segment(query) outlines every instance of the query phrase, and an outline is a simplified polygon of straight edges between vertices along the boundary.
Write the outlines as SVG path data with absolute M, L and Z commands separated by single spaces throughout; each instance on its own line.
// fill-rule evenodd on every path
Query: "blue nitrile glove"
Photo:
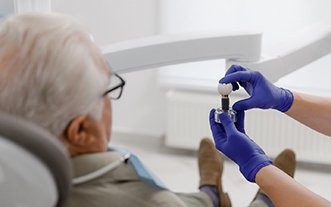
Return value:
M 250 98 L 242 100 L 237 102 L 233 105 L 233 109 L 237 111 L 250 109 L 254 108 L 267 109 L 271 108 L 284 112 L 288 111 L 292 105 L 293 101 L 293 94 L 289 90 L 277 87 L 271 83 L 260 73 L 256 71 L 251 70 L 242 66 L 232 65 L 227 71 L 225 76 L 218 83 L 232 83 L 233 87 L 233 91 L 239 89 L 238 83 L 243 87 L 250 96 Z
M 237 122 L 234 124 L 230 118 L 226 113 L 222 113 L 219 117 L 222 123 L 223 124 L 216 123 L 214 120 L 214 115 L 215 109 L 212 109 L 210 113 L 210 125 L 216 147 L 219 150 L 229 158 L 239 165 L 241 172 L 247 180 L 251 182 L 255 182 L 255 178 L 258 171 L 262 168 L 268 165 L 272 164 L 271 160 L 267 157 L 262 149 L 252 140 L 245 134 L 244 127 L 244 111 L 237 111 Z

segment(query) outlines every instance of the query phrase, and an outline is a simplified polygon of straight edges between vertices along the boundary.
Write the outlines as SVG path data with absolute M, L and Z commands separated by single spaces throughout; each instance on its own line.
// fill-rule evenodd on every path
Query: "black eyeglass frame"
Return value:
M 119 95 L 116 98 L 110 97 L 112 100 L 118 100 L 121 96 L 123 92 L 123 88 L 125 84 L 125 80 L 120 76 L 116 73 L 113 73 L 113 75 L 114 75 L 118 78 L 119 78 L 121 82 L 119 84 L 108 90 L 102 95 L 105 96 L 112 92 L 113 91 L 118 90 L 116 89 L 121 88 Z

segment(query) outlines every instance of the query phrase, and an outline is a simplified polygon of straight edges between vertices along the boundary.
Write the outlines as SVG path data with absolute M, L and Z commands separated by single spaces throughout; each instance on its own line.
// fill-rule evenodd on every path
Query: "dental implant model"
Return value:
M 218 91 L 221 96 L 221 98 L 220 103 L 221 107 L 216 109 L 215 112 L 214 116 L 215 122 L 220 123 L 221 123 L 219 116 L 222 113 L 227 113 L 233 121 L 234 122 L 236 122 L 236 112 L 230 108 L 230 104 L 229 95 L 232 91 L 232 84 L 219 84 L 218 87 Z

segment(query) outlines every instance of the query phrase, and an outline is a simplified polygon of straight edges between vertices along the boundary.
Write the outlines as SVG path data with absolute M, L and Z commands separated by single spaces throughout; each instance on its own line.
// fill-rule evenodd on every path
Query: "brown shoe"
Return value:
M 296 167 L 296 157 L 294 151 L 290 149 L 285 149 L 276 157 L 273 163 L 274 165 L 275 166 L 280 169 L 287 174 L 293 178 L 294 176 L 295 171 Z
M 293 178 L 294 176 L 296 165 L 296 157 L 294 151 L 290 149 L 285 149 L 274 159 L 273 164 L 275 166 Z M 258 193 L 262 193 L 266 194 L 260 189 L 259 189 L 256 195 L 260 194 Z
M 229 197 L 228 194 L 224 193 L 222 187 L 222 183 L 221 179 L 223 171 L 223 159 L 221 155 L 216 149 L 213 142 L 208 138 L 203 138 L 200 143 L 199 151 L 198 160 L 200 179 L 199 186 L 210 185 L 216 186 L 218 189 L 220 201 L 220 207 L 229 207 L 231 206 L 231 202 Z

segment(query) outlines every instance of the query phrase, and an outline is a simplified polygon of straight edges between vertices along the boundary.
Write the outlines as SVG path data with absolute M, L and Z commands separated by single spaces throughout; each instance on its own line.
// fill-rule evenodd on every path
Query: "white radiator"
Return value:
M 299 161 L 331 165 L 331 138 L 314 131 L 282 113 L 272 110 L 251 110 L 246 113 L 245 126 L 247 134 L 257 143 L 259 144 L 270 157 L 275 157 L 281 151 L 286 148 L 292 148 L 295 152 Z M 208 136 L 211 137 L 211 133 L 209 129 L 209 110 L 219 106 L 219 96 L 215 94 L 201 93 L 181 91 L 169 91 L 167 94 L 167 111 L 166 145 L 172 147 L 191 149 L 197 149 L 201 138 Z M 232 97 L 232 102 L 241 97 Z

